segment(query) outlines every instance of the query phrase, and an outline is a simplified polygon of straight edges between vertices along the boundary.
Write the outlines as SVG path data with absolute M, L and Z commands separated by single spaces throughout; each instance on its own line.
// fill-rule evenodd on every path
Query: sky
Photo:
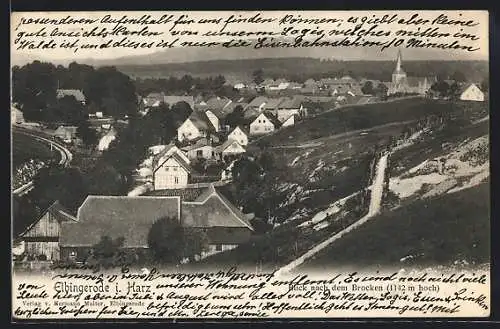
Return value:
M 85 49 L 79 48 L 76 52 L 72 49 L 33 49 L 16 50 L 22 42 L 37 44 L 41 41 L 48 42 L 52 38 L 46 35 L 55 28 L 60 31 L 76 33 L 95 28 L 97 32 L 103 28 L 111 31 L 117 23 L 104 23 L 101 18 L 110 14 L 112 19 L 119 19 L 124 16 L 128 18 L 138 18 L 144 15 L 151 15 L 151 19 L 158 19 L 162 16 L 174 15 L 173 20 L 165 24 L 148 25 L 147 30 L 162 34 L 154 37 L 128 36 L 128 40 L 139 43 L 150 42 L 156 44 L 161 40 L 170 41 L 180 36 L 172 36 L 170 30 L 173 26 L 173 21 L 183 15 L 183 22 L 193 20 L 192 24 L 177 24 L 172 30 L 197 30 L 201 33 L 220 30 L 229 17 L 245 19 L 254 16 L 260 12 L 226 12 L 59 12 L 11 13 L 11 53 L 13 63 L 37 59 L 58 62 L 81 61 L 88 59 L 103 60 L 132 56 L 145 55 L 161 52 L 162 48 L 146 49 L 117 48 L 99 49 Z M 488 11 L 308 11 L 271 11 L 259 13 L 260 19 L 277 18 L 274 22 L 260 24 L 239 22 L 230 23 L 225 26 L 224 31 L 282 31 L 287 28 L 300 33 L 304 28 L 329 31 L 333 29 L 341 30 L 351 28 L 365 19 L 362 29 L 372 26 L 365 20 L 379 18 L 385 15 L 398 15 L 393 23 L 380 23 L 377 28 L 387 31 L 406 30 L 415 31 L 438 27 L 441 33 L 463 33 L 476 35 L 479 39 L 472 41 L 467 39 L 431 38 L 430 41 L 449 42 L 456 40 L 479 50 L 473 52 L 444 50 L 410 49 L 405 50 L 405 60 L 434 59 L 488 59 Z M 98 22 L 94 24 L 78 24 L 48 25 L 36 24 L 36 18 L 60 19 L 68 16 L 77 19 L 94 19 Z M 349 51 L 339 51 L 342 60 L 363 59 L 373 59 L 373 51 L 364 51 L 360 46 Z M 336 19 L 338 22 L 303 24 L 299 22 L 279 21 L 285 17 L 303 19 Z M 99 36 L 89 38 L 80 38 L 79 43 L 100 44 L 110 39 Z M 314 57 L 335 57 L 330 55 L 335 48 L 320 48 Z M 475 26 L 460 26 L 449 24 L 450 20 L 473 21 Z M 141 30 L 146 25 L 121 24 L 129 30 Z M 76 39 L 66 36 L 52 37 L 57 44 L 65 40 L 71 42 Z M 203 38 L 207 41 L 227 41 L 232 36 Z M 221 17 L 221 23 L 197 23 L 202 19 L 216 19 Z M 183 40 L 195 42 L 201 40 L 199 36 L 182 36 Z M 386 51 L 379 59 L 393 59 L 394 51 Z M 441 24 L 430 24 L 440 14 L 446 15 L 446 20 L 440 20 Z M 45 37 L 36 37 L 37 33 L 46 32 Z M 419 14 L 413 21 L 408 21 L 413 14 Z M 405 19 L 406 25 L 397 23 L 400 19 Z M 311 40 L 317 37 L 312 34 L 306 37 Z M 357 17 L 357 24 L 348 21 Z M 123 36 L 116 37 L 113 41 L 122 40 Z M 387 41 L 395 36 L 385 37 Z M 249 52 L 256 51 L 248 47 Z M 419 24 L 419 18 L 423 23 Z

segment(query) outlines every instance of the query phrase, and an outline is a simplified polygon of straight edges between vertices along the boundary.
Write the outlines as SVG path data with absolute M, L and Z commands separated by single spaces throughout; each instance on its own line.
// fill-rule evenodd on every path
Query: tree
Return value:
M 36 204 L 41 209 L 47 209 L 54 201 L 59 200 L 61 204 L 76 214 L 76 211 L 88 194 L 87 188 L 83 176 L 77 168 L 68 168 L 58 165 L 50 165 L 39 170 L 33 179 L 34 187 L 32 191 L 30 191 L 29 196 Z
M 231 127 L 231 128 L 235 128 L 236 126 L 241 125 L 245 123 L 243 107 L 241 105 L 237 105 L 232 112 L 227 115 L 225 119 L 225 124 Z
M 13 199 L 13 233 L 15 238 L 20 234 L 31 224 L 38 218 L 40 214 L 37 208 L 33 202 L 25 195 L 19 196 L 14 195 L 12 201 Z
M 183 228 L 177 219 L 167 217 L 163 217 L 154 222 L 148 234 L 148 245 L 152 252 L 154 259 L 158 262 L 168 264 L 178 264 L 184 257 L 185 253 Z
M 81 122 L 77 129 L 76 133 L 77 137 L 81 138 L 85 146 L 93 146 L 97 144 L 98 140 L 97 132 L 93 129 L 90 126 L 89 122 L 86 120 Z
M 459 82 L 463 82 L 467 80 L 465 74 L 461 71 L 456 70 L 451 76 L 451 80 L 454 80 Z
M 374 94 L 374 90 L 372 81 L 366 81 L 363 86 L 361 90 L 362 90 L 363 94 L 369 95 L 373 95 Z
M 263 78 L 264 73 L 262 69 L 256 69 L 252 74 L 253 79 L 254 83 L 258 85 L 262 83 L 264 80 L 264 76 Z
M 386 97 L 388 92 L 388 87 L 383 83 L 379 83 L 376 89 L 375 93 L 380 97 Z
M 208 250 L 209 240 L 207 234 L 201 229 L 194 228 L 190 227 L 183 228 L 184 242 L 184 257 L 189 259 L 191 261 L 195 261 L 197 256 L 202 254 L 203 252 Z
M 483 92 L 488 92 L 489 90 L 489 81 L 486 77 L 486 79 L 484 79 L 481 83 L 480 87 Z
M 125 241 L 124 237 L 120 237 L 113 239 L 108 236 L 101 236 L 100 241 L 93 246 L 90 252 L 89 258 L 87 259 L 87 263 L 108 269 L 107 268 L 126 265 L 125 255 L 122 249 Z
M 438 93 L 443 97 L 448 96 L 449 94 L 450 87 L 448 83 L 442 80 L 441 80 L 439 81 L 438 81 L 431 86 L 431 90 Z
M 98 195 L 124 195 L 127 191 L 127 187 L 121 179 L 120 173 L 110 164 L 103 161 L 99 161 L 90 171 L 87 176 L 87 183 L 89 194 Z

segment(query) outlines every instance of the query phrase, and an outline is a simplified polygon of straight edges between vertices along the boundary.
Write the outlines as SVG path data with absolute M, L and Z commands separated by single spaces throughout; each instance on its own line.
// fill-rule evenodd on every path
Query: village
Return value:
M 254 81 L 241 81 L 229 86 L 233 91 L 234 96 L 191 94 L 172 94 L 167 90 L 157 90 L 141 95 L 136 94 L 138 117 L 148 117 L 162 111 L 176 111 L 182 119 L 174 125 L 176 131 L 170 131 L 171 139 L 160 138 L 158 143 L 149 144 L 143 158 L 134 160 L 137 164 L 130 177 L 127 191 L 121 195 L 87 195 L 75 213 L 69 210 L 58 200 L 54 200 L 48 208 L 41 210 L 38 217 L 16 237 L 17 247 L 14 255 L 17 260 L 29 261 L 31 269 L 36 262 L 46 264 L 62 261 L 84 263 L 104 237 L 124 239 L 122 248 L 134 250 L 135 257 L 151 247 L 151 223 L 161 218 L 172 218 L 185 227 L 200 229 L 207 241 L 205 246 L 189 252 L 183 251 L 178 258 L 183 262 L 196 261 L 215 254 L 234 249 L 249 240 L 256 230 L 253 224 L 256 218 L 255 211 L 247 212 L 221 193 L 220 188 L 230 183 L 241 171 L 242 163 L 249 161 L 257 164 L 259 175 L 265 176 L 265 163 L 254 156 L 255 150 L 266 151 L 266 144 L 261 142 L 263 138 L 294 127 L 326 113 L 347 107 L 388 102 L 392 99 L 419 98 L 484 102 L 486 98 L 479 82 L 462 82 L 451 80 L 439 80 L 434 76 L 415 77 L 407 75 L 403 69 L 402 53 L 398 52 L 391 81 L 381 81 L 345 76 L 326 78 L 319 80 L 309 79 L 302 83 L 280 79 L 264 79 L 259 72 L 254 72 Z M 46 124 L 25 120 L 20 109 L 14 105 L 12 112 L 12 124 L 26 130 L 45 134 L 50 140 L 74 153 L 85 147 L 80 126 L 62 124 L 50 127 Z M 117 117 L 98 111 L 89 110 L 87 122 L 96 135 L 96 141 L 89 152 L 104 156 L 120 140 L 119 131 L 130 125 L 132 118 L 127 115 Z M 14 174 L 16 188 L 31 182 L 46 162 L 31 159 L 17 168 Z M 72 98 L 84 108 L 88 107 L 87 97 L 81 89 L 57 89 L 56 99 Z M 201 239 L 199 235 L 194 235 L 196 241 Z

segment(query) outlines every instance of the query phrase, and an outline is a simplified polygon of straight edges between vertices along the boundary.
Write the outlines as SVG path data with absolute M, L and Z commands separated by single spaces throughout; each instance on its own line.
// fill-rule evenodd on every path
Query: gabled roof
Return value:
M 240 126 L 237 126 L 233 129 L 232 129 L 228 135 L 230 135 L 238 128 L 246 135 L 248 136 L 249 135 L 249 131 L 245 128 L 243 126 L 239 125 Z
M 458 91 L 460 94 L 464 92 L 471 87 L 474 86 L 480 90 L 482 92 L 481 88 L 476 84 L 474 83 L 466 83 L 464 84 L 459 87 L 459 91 Z
M 187 151 L 193 150 L 202 147 L 208 146 L 212 146 L 210 142 L 207 140 L 208 139 L 203 137 L 199 139 L 193 144 L 192 144 L 182 147 L 182 150 Z
M 25 230 L 20 236 L 23 237 L 35 236 L 31 233 L 44 216 L 48 214 L 48 213 L 60 223 L 67 221 L 73 221 L 73 222 L 77 221 L 77 218 L 70 214 L 68 210 L 60 204 L 57 199 L 52 205 L 48 207 L 46 211 L 34 222 L 28 226 Z
M 186 226 L 203 228 L 218 227 L 244 227 L 253 231 L 253 228 L 244 214 L 211 185 L 193 202 L 182 202 L 182 223 Z
M 81 90 L 73 89 L 57 89 L 56 94 L 56 96 L 58 99 L 67 96 L 71 96 L 75 97 L 76 100 L 80 102 L 84 102 L 86 99 L 82 91 Z
M 293 109 L 300 108 L 302 102 L 304 98 L 305 97 L 292 97 L 294 98 L 289 98 L 285 99 L 282 103 L 280 103 L 278 108 L 281 109 Z
M 282 97 L 278 98 L 269 98 L 267 103 L 264 106 L 265 109 L 275 109 L 279 106 L 281 102 L 285 101 L 288 98 Z
M 263 96 L 258 96 L 253 99 L 253 100 L 249 102 L 247 107 L 258 107 L 262 105 L 264 103 L 268 102 L 268 98 Z
M 194 126 L 200 130 L 205 131 L 210 131 L 215 132 L 215 129 L 207 116 L 204 112 L 197 111 L 193 111 L 191 115 L 187 118 L 194 124 Z
M 157 164 L 154 168 L 153 173 L 155 173 L 158 169 L 162 167 L 165 162 L 171 158 L 173 159 L 182 167 L 189 173 L 193 173 L 193 170 L 188 163 L 175 152 L 166 157 L 162 162 L 158 162 Z
M 63 247 L 89 247 L 97 244 L 104 235 L 114 239 L 121 237 L 125 238 L 124 247 L 135 248 L 143 248 L 148 247 L 148 234 L 154 222 L 163 217 L 180 219 L 180 197 L 156 197 L 138 196 L 134 197 L 122 196 L 88 196 L 78 210 L 78 222 L 62 222 L 59 245 Z
M 178 149 L 176 145 L 172 143 L 169 144 L 164 146 L 164 147 L 158 154 L 154 156 L 152 163 L 153 164 L 153 168 L 156 168 L 158 161 L 160 161 L 162 158 L 163 157 L 174 148 L 176 148 Z M 177 152 L 175 152 L 183 161 L 189 164 L 188 159 L 187 157 L 183 158 L 183 157 L 177 154 Z M 179 152 L 182 152 L 180 149 Z
M 223 97 L 224 98 L 217 97 L 213 97 L 209 99 L 206 102 L 209 108 L 211 108 L 215 110 L 222 110 L 232 102 L 229 98 Z
M 219 152 L 222 152 L 230 146 L 235 143 L 239 145 L 239 146 L 243 148 L 236 140 L 228 139 L 222 144 L 216 147 Z

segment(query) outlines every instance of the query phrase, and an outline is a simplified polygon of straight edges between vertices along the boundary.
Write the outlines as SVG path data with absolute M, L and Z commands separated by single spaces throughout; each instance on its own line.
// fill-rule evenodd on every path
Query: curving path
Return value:
M 23 135 L 28 136 L 33 139 L 45 143 L 50 147 L 51 146 L 60 153 L 61 158 L 59 164 L 63 166 L 69 166 L 72 159 L 72 155 L 70 151 L 63 145 L 53 140 L 49 137 L 45 136 L 40 133 L 36 133 L 28 130 L 13 127 L 12 130 L 14 136 L 14 133 Z M 16 195 L 23 195 L 29 192 L 33 187 L 33 182 L 31 181 L 24 185 L 12 191 L 12 193 Z

